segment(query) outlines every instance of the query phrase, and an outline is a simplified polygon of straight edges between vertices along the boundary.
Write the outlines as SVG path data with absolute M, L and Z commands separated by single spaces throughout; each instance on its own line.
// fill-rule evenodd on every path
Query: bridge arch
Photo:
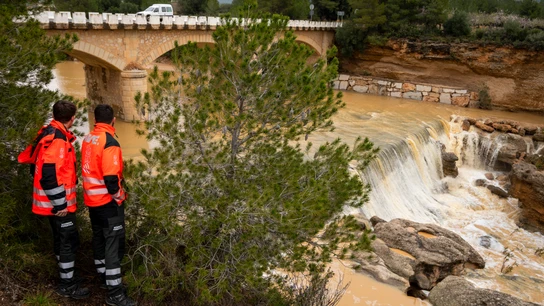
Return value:
M 309 46 L 315 51 L 318 56 L 321 56 L 322 54 L 321 46 L 316 41 L 311 38 L 307 37 L 308 36 L 297 35 L 296 40 L 296 42 L 301 42 Z
M 86 64 L 93 66 L 106 68 L 111 69 L 118 71 L 122 71 L 128 65 L 124 59 L 118 57 L 97 45 L 87 42 L 83 41 L 79 41 L 73 45 L 73 49 L 69 52 L 67 52 L 69 55 L 74 57 Z
M 201 43 L 212 44 L 216 44 L 212 37 L 211 33 L 204 33 L 197 35 L 187 35 L 180 37 L 175 38 L 161 44 L 149 52 L 143 55 L 141 62 L 144 67 L 146 67 L 151 64 L 159 57 L 169 51 L 173 50 L 175 46 L 175 41 L 177 41 L 180 46 L 188 43 L 189 42 Z

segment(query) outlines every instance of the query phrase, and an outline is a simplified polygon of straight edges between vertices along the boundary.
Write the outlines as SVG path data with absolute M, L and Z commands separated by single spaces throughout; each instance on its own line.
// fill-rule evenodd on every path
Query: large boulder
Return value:
M 487 289 L 483 289 L 477 288 L 472 284 L 463 278 L 456 276 L 449 276 L 431 290 L 429 297 L 430 302 L 435 306 L 521 306 L 536 306 L 536 304 L 524 301 L 504 293 Z
M 510 177 L 511 184 L 510 191 L 510 195 L 519 199 L 521 203 L 522 214 L 519 220 L 520 224 L 526 228 L 533 230 L 538 230 L 542 233 L 544 233 L 544 171 L 539 171 L 535 165 L 525 162 L 520 162 L 513 165 Z
M 411 286 L 420 289 L 429 290 L 448 275 L 460 275 L 468 263 L 472 267 L 485 268 L 485 260 L 465 241 L 458 235 L 448 230 L 432 224 L 424 224 L 402 219 L 395 219 L 388 222 L 373 222 L 375 236 L 388 247 L 375 247 L 375 252 L 393 272 L 409 279 Z
M 528 147 L 525 139 L 521 136 L 513 134 L 499 134 L 495 140 L 495 145 L 500 146 L 497 157 L 497 162 L 495 166 L 496 169 L 509 169 L 513 163 L 514 163 L 527 153 L 527 149 Z

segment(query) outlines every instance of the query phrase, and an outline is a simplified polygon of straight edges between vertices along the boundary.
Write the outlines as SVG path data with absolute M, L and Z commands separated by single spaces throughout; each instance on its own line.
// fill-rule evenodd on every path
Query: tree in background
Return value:
M 379 30 L 387 21 L 387 18 L 385 14 L 385 3 L 378 0 L 350 0 L 349 3 L 352 9 L 352 18 L 353 22 L 360 25 L 365 29 L 369 31 Z
M 47 118 L 53 102 L 59 98 L 56 92 L 46 89 L 53 77 L 52 69 L 61 58 L 60 53 L 70 49 L 76 38 L 71 36 L 48 36 L 41 30 L 38 22 L 30 18 L 23 23 L 14 22 L 15 18 L 27 19 L 29 12 L 37 13 L 42 5 L 49 5 L 50 1 L 31 0 L 27 1 L 0 0 L 0 99 L 0 142 L 0 278 L 5 283 L 16 283 L 8 288 L 17 290 L 17 281 L 27 281 L 37 277 L 49 278 L 55 271 L 49 271 L 43 267 L 54 267 L 52 252 L 44 255 L 43 250 L 49 250 L 51 241 L 47 239 L 48 226 L 42 218 L 37 218 L 31 213 L 32 191 L 32 179 L 28 165 L 17 164 L 17 156 L 32 140 Z
M 132 285 L 160 304 L 183 297 L 188 304 L 217 305 L 334 305 L 339 295 L 328 296 L 327 282 L 330 276 L 326 266 L 341 240 L 335 235 L 335 227 L 328 231 L 329 245 L 314 240 L 329 221 L 336 225 L 341 219 L 334 219 L 345 204 L 360 206 L 366 200 L 368 189 L 348 169 L 348 162 L 359 169 L 364 168 L 377 152 L 367 140 L 358 140 L 352 149 L 338 140 L 315 147 L 303 141 L 313 132 L 332 129 L 331 116 L 344 105 L 330 84 L 337 75 L 338 60 L 332 57 L 336 51 L 331 50 L 314 64 L 307 63 L 314 52 L 306 45 L 297 43 L 293 32 L 286 29 L 287 18 L 277 16 L 251 16 L 252 21 L 242 26 L 230 18 L 213 33 L 214 47 L 198 48 L 195 43 L 179 46 L 172 52 L 177 73 L 153 71 L 150 75 L 153 85 L 152 92 L 137 97 L 137 108 L 150 119 L 145 124 L 147 137 L 160 145 L 151 152 L 143 152 L 144 159 L 126 167 L 131 197 L 127 212 L 130 232 L 128 238 L 134 244 L 130 252 Z M 353 248 L 368 249 L 368 237 L 355 237 Z M 246 6 L 243 12 L 253 12 Z
M 519 14 L 522 16 L 528 17 L 532 19 L 540 17 L 542 14 L 542 7 L 537 1 L 531 0 L 523 0 L 520 5 Z
M 470 35 L 471 29 L 469 22 L 467 13 L 460 11 L 456 11 L 451 18 L 447 20 L 444 24 L 444 34 L 459 37 Z
M 334 21 L 338 19 L 337 11 L 344 11 L 346 17 L 351 13 L 351 9 L 349 5 L 348 0 L 311 0 L 315 6 L 316 18 L 323 20 L 330 20 Z
M 186 15 L 201 15 L 205 13 L 208 7 L 208 5 L 210 1 L 194 0 L 178 0 L 178 1 L 180 8 L 181 14 Z
M 81 12 L 100 12 L 103 10 L 99 4 L 99 0 L 54 0 L 53 2 L 55 10 L 58 11 Z
M 206 10 L 205 11 L 207 16 L 217 16 L 219 13 L 220 9 L 220 5 L 218 1 L 219 0 L 207 0 Z

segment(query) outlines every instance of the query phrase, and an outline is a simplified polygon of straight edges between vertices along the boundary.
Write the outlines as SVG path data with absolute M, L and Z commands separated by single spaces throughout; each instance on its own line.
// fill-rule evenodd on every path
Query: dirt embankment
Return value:
M 544 113 L 544 52 L 515 49 L 511 47 L 481 46 L 473 44 L 431 43 L 400 41 L 390 41 L 385 47 L 372 47 L 350 59 L 341 59 L 341 72 L 353 75 L 367 75 L 403 81 L 425 83 L 466 88 L 472 91 L 478 91 L 484 87 L 488 86 L 493 108 L 515 111 L 526 111 Z

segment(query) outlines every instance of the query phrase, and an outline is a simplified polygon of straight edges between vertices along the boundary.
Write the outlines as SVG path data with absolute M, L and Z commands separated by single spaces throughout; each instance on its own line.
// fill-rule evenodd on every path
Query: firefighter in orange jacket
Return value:
M 127 296 L 122 285 L 121 267 L 120 263 L 124 253 L 125 227 L 123 202 L 126 196 L 121 183 L 123 179 L 122 173 L 123 167 L 122 153 L 118 141 L 114 139 L 115 131 L 114 124 L 115 120 L 112 107 L 108 105 L 103 104 L 96 106 L 94 111 L 95 123 L 94 130 L 84 138 L 82 146 L 82 171 L 84 194 L 84 201 L 89 210 L 93 234 L 93 246 L 94 260 L 97 271 L 107 286 L 108 294 L 105 302 L 109 305 L 121 305 L 126 306 L 137 304 Z
M 65 297 L 80 299 L 87 297 L 89 293 L 88 288 L 80 288 L 74 279 L 75 257 L 75 252 L 80 243 L 76 223 L 76 157 L 72 143 L 76 137 L 67 129 L 72 126 L 75 119 L 76 107 L 72 102 L 60 100 L 53 105 L 53 119 L 50 124 L 41 129 L 33 144 L 20 154 L 18 158 L 19 162 L 32 164 L 33 172 L 33 199 L 32 210 L 35 214 L 48 217 L 52 229 L 54 241 L 54 250 L 58 263 L 60 281 L 56 292 Z

